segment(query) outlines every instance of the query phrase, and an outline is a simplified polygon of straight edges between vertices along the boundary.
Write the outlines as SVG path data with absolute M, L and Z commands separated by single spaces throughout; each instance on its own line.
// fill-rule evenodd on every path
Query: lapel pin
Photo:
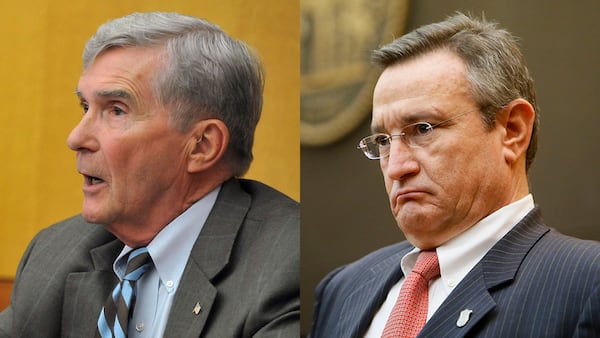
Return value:
M 193 309 L 193 313 L 197 316 L 198 316 L 201 310 L 201 307 L 198 301 Z
M 458 319 L 456 323 L 457 326 L 460 327 L 464 327 L 467 323 L 468 322 L 473 311 L 469 309 L 465 309 L 461 311 Z

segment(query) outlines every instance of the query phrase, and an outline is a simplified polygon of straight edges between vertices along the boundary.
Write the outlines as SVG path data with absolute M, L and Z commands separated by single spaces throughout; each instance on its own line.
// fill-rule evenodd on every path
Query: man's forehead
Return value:
M 373 131 L 382 131 L 390 128 L 401 127 L 412 123 L 425 121 L 428 122 L 433 122 L 445 119 L 458 112 L 476 107 L 476 103 L 472 99 L 467 91 L 463 94 L 452 94 L 442 93 L 435 95 L 419 95 L 411 97 L 391 100 L 385 104 L 375 105 L 373 106 L 371 127 Z
M 452 53 L 447 51 L 437 51 L 422 55 L 404 62 L 391 65 L 384 69 L 377 82 L 374 91 L 374 105 L 377 105 L 378 101 L 388 101 L 392 98 L 405 98 L 417 97 L 423 95 L 437 95 L 446 93 L 451 94 L 457 91 L 460 92 L 465 90 L 468 85 L 466 68 L 463 61 L 459 57 Z
M 403 126 L 415 122 L 433 120 L 447 117 L 462 106 L 471 106 L 473 101 L 466 75 L 466 70 L 461 59 L 450 52 L 436 51 L 402 63 L 393 65 L 385 69 L 378 81 L 373 96 L 372 130 L 381 130 Z
M 468 98 L 467 96 L 455 95 L 442 93 L 433 95 L 426 94 L 406 97 L 391 98 L 383 102 L 373 104 L 372 119 L 378 119 L 390 116 L 395 116 L 399 118 L 412 120 L 413 118 L 424 117 L 428 117 L 433 114 L 442 114 L 444 110 L 460 104 L 462 102 Z

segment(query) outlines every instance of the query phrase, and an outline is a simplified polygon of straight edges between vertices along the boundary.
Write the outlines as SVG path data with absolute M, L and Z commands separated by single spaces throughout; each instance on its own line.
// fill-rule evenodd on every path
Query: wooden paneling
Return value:
M 9 279 L 0 279 L 0 310 L 4 309 L 9 305 L 10 301 L 10 294 L 12 289 L 13 281 Z

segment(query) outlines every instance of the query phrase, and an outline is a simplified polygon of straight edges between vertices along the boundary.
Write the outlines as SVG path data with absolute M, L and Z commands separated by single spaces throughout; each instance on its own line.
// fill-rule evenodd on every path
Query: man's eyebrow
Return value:
M 131 95 L 128 91 L 122 90 L 116 89 L 118 90 L 110 90 L 100 91 L 96 92 L 96 96 L 103 97 L 111 97 L 118 98 L 131 99 Z
M 128 99 L 128 100 L 132 98 L 132 96 L 128 91 L 117 89 L 113 90 L 104 90 L 95 92 L 95 95 L 99 97 L 108 98 L 119 98 Z M 81 100 L 84 96 L 83 94 L 80 90 L 76 89 L 75 93 Z
M 414 123 L 421 122 L 430 122 L 435 120 L 439 117 L 434 107 L 430 109 L 426 109 L 418 110 L 414 112 L 404 115 L 401 117 L 395 117 L 394 119 L 396 124 L 401 128 Z M 372 133 L 381 133 L 386 132 L 386 128 L 382 123 L 371 124 L 371 129 Z
M 385 131 L 385 130 L 382 125 L 378 124 L 374 124 L 372 125 L 371 126 L 371 132 L 374 133 L 381 133 Z

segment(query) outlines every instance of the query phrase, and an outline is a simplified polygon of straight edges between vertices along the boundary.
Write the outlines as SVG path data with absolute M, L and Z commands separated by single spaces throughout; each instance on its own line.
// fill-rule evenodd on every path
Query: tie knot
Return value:
M 133 281 L 137 281 L 142 275 L 144 273 L 152 267 L 152 261 L 149 253 L 146 247 L 140 247 L 130 252 L 128 258 L 125 276 L 123 278 L 127 280 Z
M 417 259 L 416 263 L 412 271 L 419 274 L 427 281 L 428 281 L 440 275 L 440 269 L 437 255 L 435 251 L 422 251 L 419 255 Z

